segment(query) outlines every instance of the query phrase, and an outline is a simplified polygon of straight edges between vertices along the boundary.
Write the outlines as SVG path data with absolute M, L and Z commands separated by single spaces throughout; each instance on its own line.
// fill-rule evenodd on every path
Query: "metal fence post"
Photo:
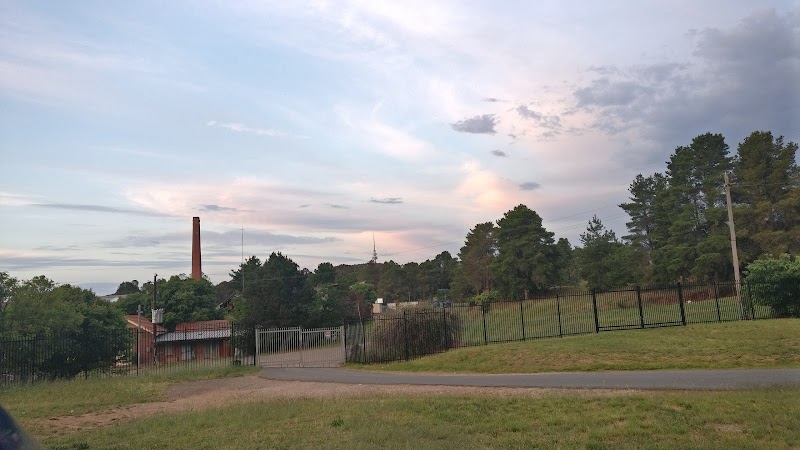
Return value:
M 367 341 L 366 336 L 366 329 L 362 320 L 360 323 L 362 338 L 362 361 L 366 363 L 366 345 Z M 375 322 L 376 325 L 381 322 L 375 321 Z
M 638 307 L 639 311 L 640 319 L 640 328 L 644 329 L 645 325 L 644 321 L 643 308 L 641 294 L 641 288 L 640 286 L 636 286 L 636 290 Z
M 35 372 L 37 355 L 36 354 L 36 335 L 33 336 L 32 345 L 32 353 L 33 357 L 31 361 L 30 378 L 30 382 L 35 381 Z
M 596 333 L 599 333 L 600 329 L 599 322 L 598 311 L 596 295 L 596 291 L 597 290 L 593 289 L 591 291 L 593 308 L 595 327 Z
M 716 282 L 712 282 L 712 284 L 714 288 L 716 309 L 718 318 L 718 322 L 721 322 L 721 314 L 719 302 L 719 291 L 718 286 Z
M 754 304 L 752 296 L 752 289 L 749 285 L 745 284 L 745 286 L 747 290 L 751 313 L 751 320 L 756 320 Z
M 686 326 L 687 324 L 684 306 L 683 295 L 682 285 L 679 281 L 677 284 L 678 296 L 679 305 L 681 317 L 681 321 L 683 326 Z
M 520 302 L 520 314 L 521 318 L 522 336 L 522 341 L 526 340 L 525 325 L 524 315 L 523 304 L 525 302 Z
M 444 341 L 445 349 L 449 349 L 450 347 L 450 338 L 447 325 L 447 315 L 446 308 L 442 308 L 443 323 L 444 335 Z
M 562 322 L 561 312 L 560 305 L 559 295 L 557 293 L 556 297 L 557 315 L 559 333 L 559 337 L 563 337 Z
M 484 337 L 485 345 L 488 345 L 488 339 L 486 323 L 486 318 L 485 314 L 486 314 L 485 308 L 487 303 L 482 303 L 481 306 L 482 313 L 483 325 Z
M 403 310 L 403 325 L 404 333 L 405 355 L 405 359 L 409 361 L 409 345 L 408 341 L 407 320 L 407 312 Z
M 140 333 L 140 329 L 137 325 L 136 336 L 136 353 L 137 357 L 136 366 L 136 372 L 138 376 L 140 368 L 141 362 L 141 354 Z

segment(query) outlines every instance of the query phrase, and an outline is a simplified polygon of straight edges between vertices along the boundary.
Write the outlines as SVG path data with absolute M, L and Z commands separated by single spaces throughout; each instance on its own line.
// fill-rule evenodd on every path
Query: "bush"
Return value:
M 450 309 L 442 309 L 422 308 L 408 311 L 395 311 L 384 315 L 370 324 L 372 329 L 367 328 L 367 335 L 366 362 L 375 362 L 405 359 L 442 352 L 458 344 L 460 337 L 461 324 L 459 316 Z
M 753 303 L 769 306 L 777 317 L 800 317 L 800 260 L 794 259 L 788 254 L 784 254 L 777 258 L 770 256 L 755 261 L 747 266 L 745 282 L 748 296 L 752 296 Z

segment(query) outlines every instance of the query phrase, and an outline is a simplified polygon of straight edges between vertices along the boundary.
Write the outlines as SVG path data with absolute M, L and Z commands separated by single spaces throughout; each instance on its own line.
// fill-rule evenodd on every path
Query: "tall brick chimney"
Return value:
M 192 278 L 199 281 L 202 277 L 201 255 L 200 238 L 200 217 L 193 217 L 193 228 L 192 251 Z

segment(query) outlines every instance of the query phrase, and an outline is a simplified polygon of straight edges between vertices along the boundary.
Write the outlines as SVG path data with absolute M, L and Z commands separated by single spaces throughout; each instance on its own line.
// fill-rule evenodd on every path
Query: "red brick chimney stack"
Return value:
M 200 217 L 193 217 L 193 228 L 192 251 L 192 278 L 199 281 L 202 277 L 201 255 L 200 238 Z

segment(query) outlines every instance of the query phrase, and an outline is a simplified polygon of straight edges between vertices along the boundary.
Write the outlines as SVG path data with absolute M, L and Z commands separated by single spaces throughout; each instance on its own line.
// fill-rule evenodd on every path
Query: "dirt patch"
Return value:
M 317 398 L 341 398 L 383 396 L 476 396 L 499 397 L 542 397 L 549 396 L 610 397 L 643 393 L 635 390 L 582 389 L 518 388 L 440 386 L 400 385 L 366 385 L 270 380 L 251 375 L 238 377 L 187 382 L 174 385 L 167 392 L 167 401 L 137 404 L 74 416 L 64 416 L 37 420 L 32 423 L 42 437 L 60 433 L 98 428 L 122 421 L 167 413 L 175 413 L 206 409 L 235 403 L 276 399 Z

